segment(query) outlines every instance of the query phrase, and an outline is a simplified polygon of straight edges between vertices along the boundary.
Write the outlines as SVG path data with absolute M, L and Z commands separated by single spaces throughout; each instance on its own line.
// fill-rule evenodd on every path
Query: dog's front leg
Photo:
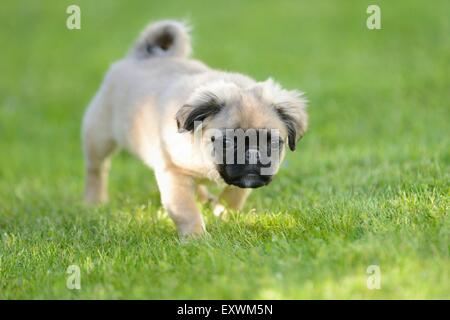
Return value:
M 156 170 L 155 173 L 161 196 L 161 200 L 164 207 L 177 226 L 178 231 L 181 236 L 198 235 L 205 233 L 205 228 L 203 218 L 195 202 L 195 185 L 192 178 L 176 171 L 172 169 L 164 169 L 162 170 Z

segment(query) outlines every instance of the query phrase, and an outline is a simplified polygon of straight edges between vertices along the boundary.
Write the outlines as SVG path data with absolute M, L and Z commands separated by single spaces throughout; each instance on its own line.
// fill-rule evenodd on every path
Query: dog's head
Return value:
M 294 151 L 300 138 L 305 134 L 307 127 L 306 101 L 300 92 L 281 89 L 280 85 L 270 79 L 244 89 L 230 81 L 218 81 L 199 88 L 195 91 L 185 105 L 177 112 L 176 117 L 179 132 L 191 132 L 198 138 L 210 160 L 214 162 L 217 171 L 226 183 L 243 188 L 257 188 L 268 184 L 276 173 L 284 156 L 286 147 Z

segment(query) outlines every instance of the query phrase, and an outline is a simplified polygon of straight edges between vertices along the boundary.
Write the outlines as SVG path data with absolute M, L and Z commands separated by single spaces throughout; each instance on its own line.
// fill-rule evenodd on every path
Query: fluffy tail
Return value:
M 128 56 L 140 59 L 150 58 L 153 57 L 186 57 L 190 55 L 191 51 L 191 44 L 189 32 L 189 27 L 184 23 L 172 20 L 164 20 L 149 24 L 140 35 L 130 52 Z

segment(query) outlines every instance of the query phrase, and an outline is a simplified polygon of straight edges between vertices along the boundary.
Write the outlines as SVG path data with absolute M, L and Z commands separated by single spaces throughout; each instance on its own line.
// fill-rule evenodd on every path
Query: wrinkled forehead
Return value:
M 221 128 L 214 131 L 215 138 L 224 138 L 232 140 L 246 141 L 248 142 L 257 143 L 260 141 L 268 141 L 272 140 L 277 141 L 282 138 L 280 130 L 276 129 L 270 129 L 262 128 L 258 129 L 252 128 L 245 129 L 239 128 Z
M 245 131 L 251 132 L 251 130 L 255 130 L 278 131 L 278 135 L 282 137 L 287 137 L 287 130 L 284 124 L 273 107 L 252 91 L 243 91 L 238 99 L 231 99 L 227 101 L 226 106 L 215 118 L 212 124 L 218 125 L 217 129 L 223 128 L 236 129 L 242 129 Z

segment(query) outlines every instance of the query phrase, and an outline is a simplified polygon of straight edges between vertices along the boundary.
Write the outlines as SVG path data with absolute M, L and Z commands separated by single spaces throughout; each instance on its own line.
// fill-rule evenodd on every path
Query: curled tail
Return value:
M 142 59 L 154 57 L 186 57 L 190 55 L 191 51 L 191 44 L 188 25 L 174 20 L 163 20 L 149 24 L 140 35 L 130 52 L 128 56 L 133 58 Z

